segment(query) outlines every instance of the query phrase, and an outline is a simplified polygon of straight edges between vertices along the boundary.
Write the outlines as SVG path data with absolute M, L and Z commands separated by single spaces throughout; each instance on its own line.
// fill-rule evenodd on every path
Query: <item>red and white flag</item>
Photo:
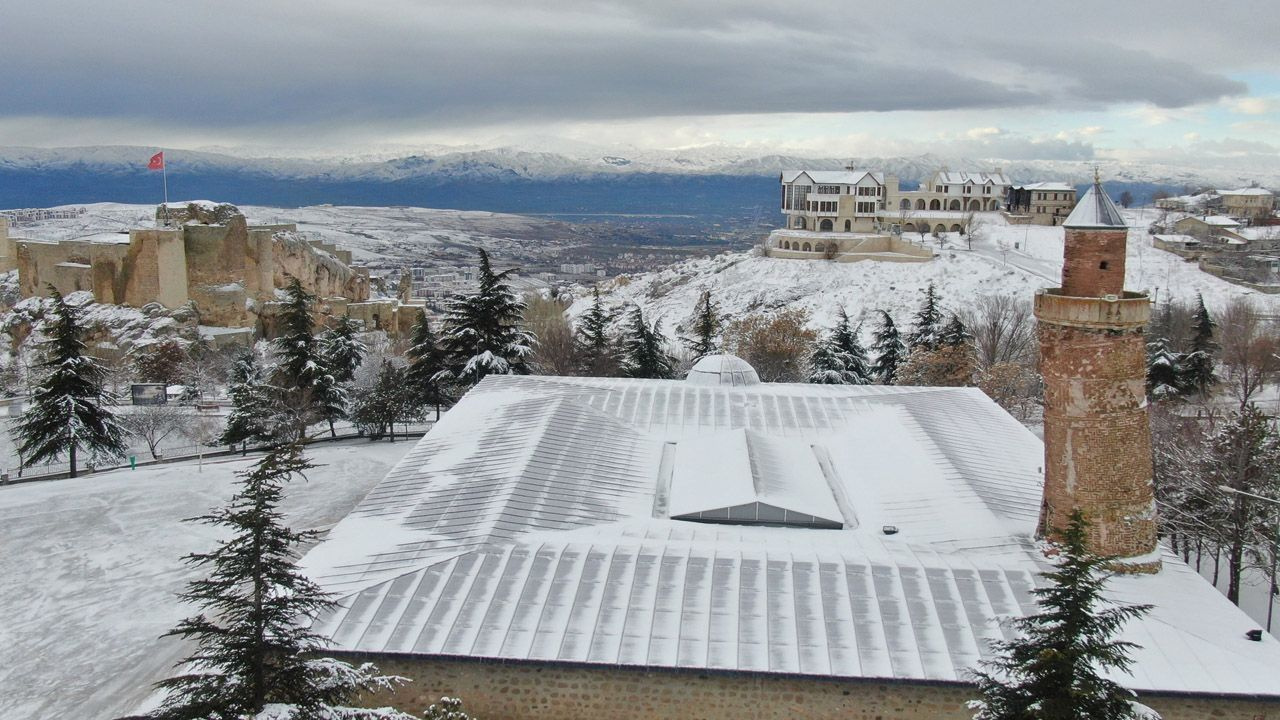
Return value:
M 148 164 L 148 170 L 164 170 L 165 168 L 163 151 L 161 151 L 152 156 Z

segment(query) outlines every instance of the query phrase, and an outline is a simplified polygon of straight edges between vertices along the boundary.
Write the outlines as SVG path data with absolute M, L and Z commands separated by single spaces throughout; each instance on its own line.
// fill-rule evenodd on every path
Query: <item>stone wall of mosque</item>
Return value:
M 971 720 L 973 712 L 965 704 L 976 696 L 973 686 L 964 683 L 849 679 L 687 669 L 662 669 L 465 658 L 453 659 L 358 655 L 350 659 L 373 660 L 383 673 L 408 677 L 412 682 L 394 692 L 362 697 L 361 704 L 368 707 L 392 705 L 409 712 L 420 712 L 443 696 L 461 698 L 469 715 L 487 720 L 526 720 L 549 718 L 560 720 L 655 720 L 686 717 L 713 720 L 822 720 Z M 1140 700 L 1160 712 L 1165 720 L 1280 720 L 1280 701 L 1143 694 Z

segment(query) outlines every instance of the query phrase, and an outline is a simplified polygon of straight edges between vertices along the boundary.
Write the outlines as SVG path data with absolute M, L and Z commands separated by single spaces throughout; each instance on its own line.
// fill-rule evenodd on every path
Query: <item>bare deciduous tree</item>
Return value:
M 731 322 L 725 332 L 725 348 L 752 364 L 763 382 L 800 382 L 804 380 L 807 360 L 817 336 L 815 332 L 806 328 L 809 314 L 799 309 L 784 309 L 772 314 L 754 314 Z
M 1034 367 L 1037 349 L 1035 320 L 1029 303 L 1022 298 L 1011 295 L 987 295 L 980 297 L 962 312 L 962 318 L 973 338 L 974 347 L 979 368 L 984 370 L 997 364 L 1010 363 Z
M 1280 368 L 1280 344 L 1270 323 L 1263 318 L 1253 304 L 1246 299 L 1238 298 L 1230 303 L 1219 320 L 1218 336 L 1221 347 L 1221 360 L 1226 369 L 1226 383 L 1234 398 L 1242 409 L 1273 377 Z
M 565 376 L 577 374 L 580 366 L 573 328 L 565 315 L 566 306 L 561 300 L 535 295 L 525 297 L 524 328 L 537 337 L 530 362 L 536 373 Z
M 146 443 L 153 459 L 159 458 L 158 446 L 168 437 L 188 434 L 196 416 L 186 407 L 165 404 L 150 406 L 134 406 L 131 413 L 120 415 L 121 423 L 129 433 L 141 439 Z

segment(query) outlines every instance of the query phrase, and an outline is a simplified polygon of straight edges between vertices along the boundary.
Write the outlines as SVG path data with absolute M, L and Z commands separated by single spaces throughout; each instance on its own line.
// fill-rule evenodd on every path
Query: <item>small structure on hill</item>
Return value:
M 1075 188 L 1068 184 L 1059 182 L 1040 182 L 1013 186 L 1008 189 L 1006 197 L 1006 215 L 1012 223 L 1019 224 L 1023 223 L 1056 226 L 1062 223 L 1076 205 L 1077 193 Z

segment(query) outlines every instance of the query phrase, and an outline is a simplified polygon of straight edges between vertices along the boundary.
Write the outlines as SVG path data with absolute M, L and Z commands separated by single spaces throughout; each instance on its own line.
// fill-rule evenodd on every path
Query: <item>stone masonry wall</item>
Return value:
M 1073 507 L 1083 507 L 1090 522 L 1090 545 L 1096 552 L 1132 558 L 1155 550 L 1156 535 L 1149 426 L 1145 406 L 1145 354 L 1141 328 L 1125 331 L 1084 329 L 1040 322 L 1041 369 L 1045 380 L 1045 505 L 1041 531 L 1063 528 Z
M 1062 295 L 1082 297 L 1099 297 L 1109 294 L 1120 295 L 1123 291 L 1125 268 L 1127 229 L 1105 230 L 1066 228 L 1065 233 L 1064 265 L 1062 272 Z
M 964 704 L 975 696 L 973 687 L 959 683 L 916 683 L 701 671 L 451 659 L 358 656 L 351 659 L 373 660 L 382 672 L 411 678 L 412 682 L 396 691 L 362 698 L 361 705 L 372 707 L 390 704 L 417 714 L 443 696 L 460 697 L 470 715 L 488 720 L 516 720 L 553 718 L 560 720 L 657 720 L 688 718 L 712 720 L 794 720 L 798 719 L 867 720 L 971 720 L 972 714 Z M 1280 701 L 1143 695 L 1140 700 L 1162 713 L 1164 720 L 1280 720 Z

